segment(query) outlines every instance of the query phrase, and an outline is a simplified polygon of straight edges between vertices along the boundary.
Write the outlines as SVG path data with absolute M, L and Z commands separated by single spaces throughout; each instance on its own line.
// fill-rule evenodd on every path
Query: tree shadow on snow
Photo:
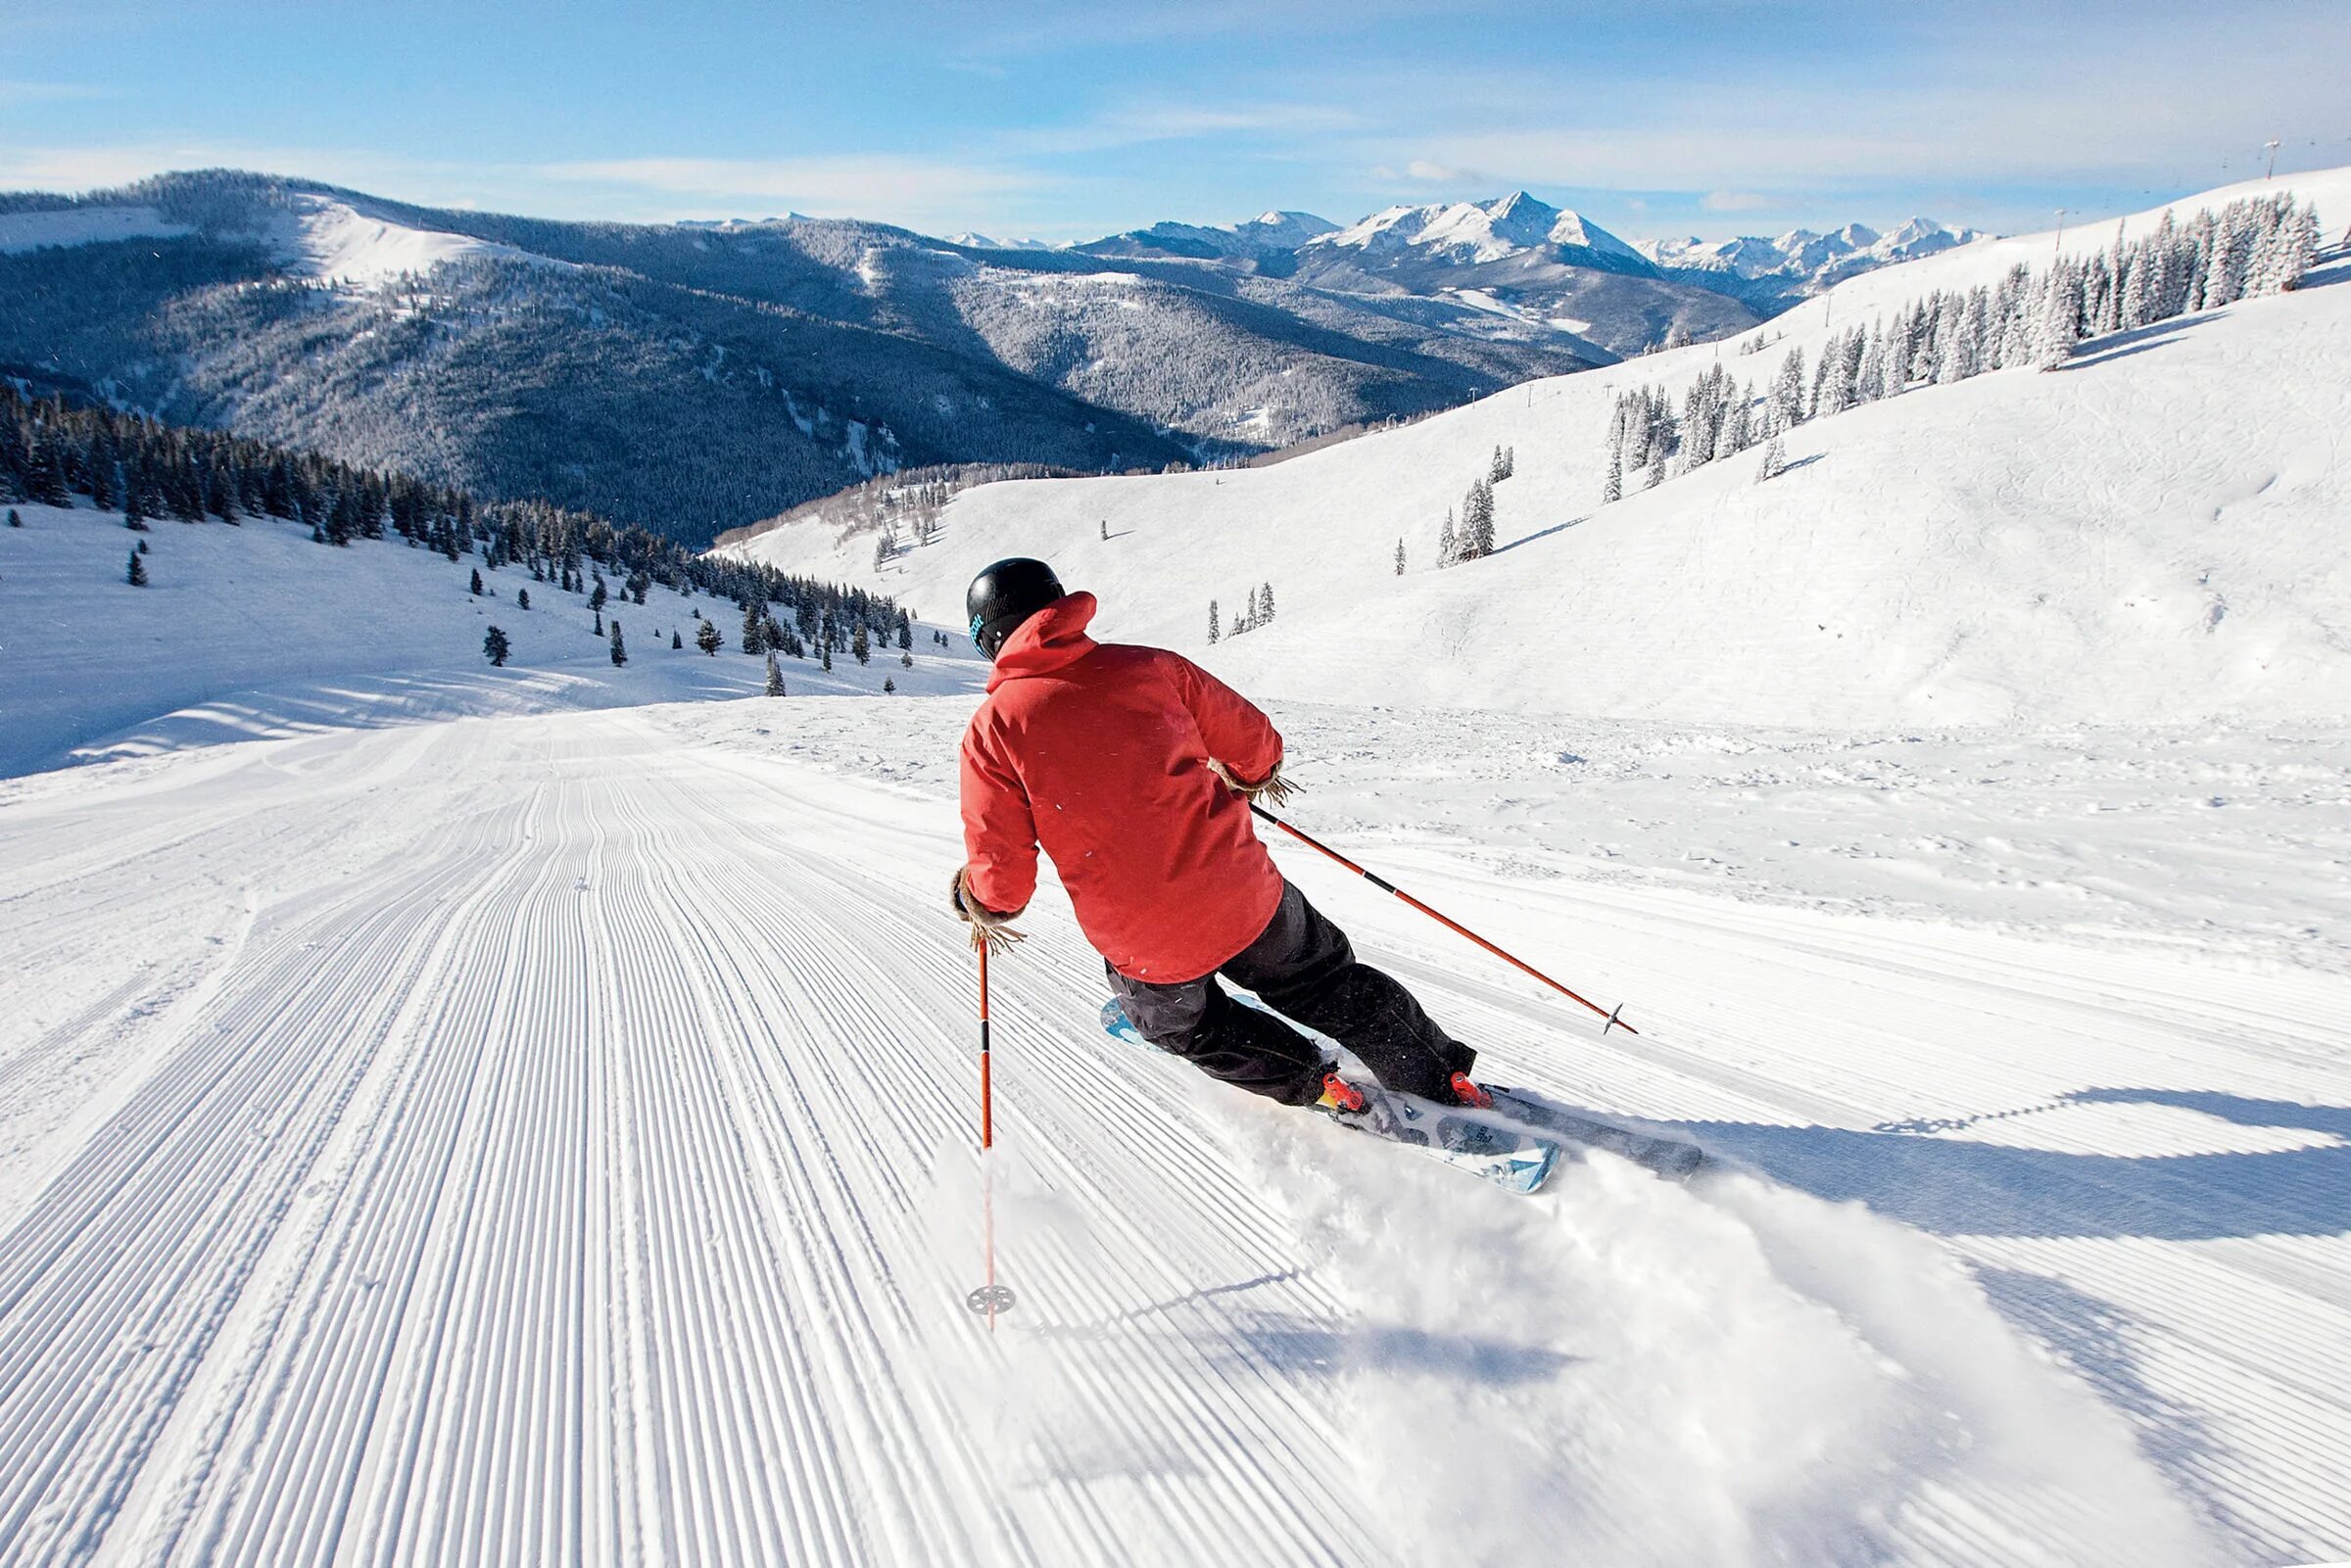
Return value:
M 2199 321 L 2213 319 L 2216 312 L 2200 312 L 2172 317 L 2140 328 L 2104 335 L 2087 342 L 2085 346 L 2089 352 L 2079 354 L 2067 359 L 2058 373 L 2066 373 L 2102 364 L 2163 346 L 2173 337 L 2187 330 Z
M 1955 1130 L 1956 1123 L 1893 1124 L 1881 1130 L 1716 1122 L 1688 1124 L 1711 1154 L 1742 1161 L 1775 1179 L 1831 1201 L 1858 1200 L 1877 1212 L 1938 1234 L 2035 1237 L 2130 1237 L 2183 1241 L 2274 1235 L 2333 1235 L 2351 1232 L 2351 1109 L 2250 1099 L 2215 1092 L 2120 1088 L 2076 1091 L 2039 1110 L 2106 1103 L 2172 1106 L 2244 1126 L 2300 1129 L 2334 1141 L 2290 1151 L 2129 1157 L 2010 1147 L 1918 1132 Z

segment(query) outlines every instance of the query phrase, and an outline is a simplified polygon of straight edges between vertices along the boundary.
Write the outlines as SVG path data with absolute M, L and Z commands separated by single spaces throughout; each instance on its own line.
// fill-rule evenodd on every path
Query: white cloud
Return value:
M 85 83 L 0 80 L 0 107 L 22 105 L 102 100 L 120 96 L 120 90 Z
M 1003 210 L 990 199 L 1032 191 L 1039 182 L 1034 176 L 991 166 L 934 162 L 891 155 L 853 155 L 782 159 L 644 158 L 570 162 L 538 166 L 532 172 L 546 179 L 618 187 L 737 207 L 788 207 L 823 215 L 857 216 L 921 226 L 941 223 L 979 227 L 982 219 Z
M 1725 213 L 1746 212 L 1766 209 L 1774 205 L 1774 199 L 1757 193 L 1723 190 L 1714 190 L 1704 197 L 1702 204 L 1708 212 Z

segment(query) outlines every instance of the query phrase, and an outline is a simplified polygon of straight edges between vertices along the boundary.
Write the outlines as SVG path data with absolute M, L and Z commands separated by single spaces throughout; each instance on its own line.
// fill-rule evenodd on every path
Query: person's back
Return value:
M 1256 992 L 1270 1008 L 1347 1044 L 1387 1087 L 1431 1098 L 1486 1102 L 1467 1074 L 1475 1053 L 1441 1031 L 1393 978 L 1357 961 L 1345 936 L 1282 879 L 1253 832 L 1250 799 L 1280 788 L 1281 738 L 1262 712 L 1190 661 L 1167 649 L 1095 642 L 1085 632 L 1098 606 L 1090 594 L 1066 594 L 1045 563 L 1018 557 L 984 569 L 966 597 L 974 640 L 996 666 L 961 746 L 961 800 L 968 859 L 952 884 L 955 912 L 983 928 L 997 928 L 1027 906 L 1034 890 L 1038 846 L 1051 856 L 1083 931 L 1104 958 L 1112 988 L 1144 1037 L 1228 1082 L 1282 1101 L 1358 1109 L 1363 1099 L 1334 1073 L 1315 1043 L 1264 1014 L 1234 1004 L 1216 981 L 1219 974 Z
M 1261 712 L 1178 654 L 1153 647 L 1096 643 L 1085 632 L 1097 606 L 1092 595 L 1078 593 L 1033 615 L 999 648 L 987 699 L 972 720 L 962 747 L 971 888 L 989 908 L 1020 908 L 1033 891 L 1037 844 L 1052 858 L 1085 935 L 1118 972 L 1138 979 L 1173 983 L 1207 974 L 1262 930 L 1281 897 L 1281 879 L 1253 832 L 1246 802 L 1211 771 L 1213 757 L 1243 779 L 1264 779 L 1281 762 L 1278 736 Z

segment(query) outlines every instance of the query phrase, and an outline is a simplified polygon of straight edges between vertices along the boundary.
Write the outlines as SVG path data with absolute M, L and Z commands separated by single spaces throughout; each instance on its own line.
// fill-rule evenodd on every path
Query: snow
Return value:
M 1628 388 L 1662 383 L 1671 397 L 1717 362 L 1762 389 L 1792 349 L 1815 361 L 1826 335 L 1944 288 L 1996 280 L 2014 261 L 2048 258 L 2052 237 L 1980 243 L 1860 276 L 1776 319 L 1765 354 L 1706 344 L 1512 390 L 1422 421 L 1248 471 L 985 485 L 955 499 L 934 543 L 893 561 L 887 584 L 918 604 L 951 602 L 981 564 L 1011 553 L 1040 554 L 1104 600 L 1107 636 L 1175 645 L 1257 691 L 1366 705 L 1393 700 L 1402 671 L 1421 704 L 1692 723 L 1843 729 L 2140 723 L 2336 723 L 2351 717 L 2351 576 L 2336 524 L 2351 508 L 2339 433 L 2351 424 L 2351 295 L 2339 261 L 2312 286 L 2089 346 L 2064 372 L 2000 371 L 1802 424 L 1786 439 L 1790 471 L 1759 487 L 1748 453 L 1601 506 L 1609 404 Z M 1516 475 L 1495 487 L 1500 553 L 1460 569 L 1431 570 L 1439 525 L 1499 444 L 1516 449 Z M 870 541 L 786 526 L 736 546 L 796 572 L 870 581 Z M 1282 608 L 1272 625 L 1207 646 L 1208 601 L 1219 599 L 1227 625 L 1253 586 L 1270 580 Z M 2351 170 L 2293 178 L 2333 235 L 2351 218 Z M 2084 248 L 2111 243 L 2112 223 L 2065 236 Z M 1400 536 L 1411 569 L 1392 573 Z
M 1050 877 L 991 977 L 997 1152 L 975 1152 L 974 970 L 941 894 L 960 850 L 953 753 L 982 667 L 916 646 L 915 695 L 875 695 L 894 657 L 756 698 L 759 660 L 667 649 L 683 601 L 621 607 L 633 661 L 613 671 L 578 598 L 499 571 L 494 607 L 464 593 L 470 568 L 393 542 L 328 549 L 282 523 L 154 525 L 150 588 L 120 583 L 130 534 L 85 505 L 0 530 L 0 1560 L 1094 1563 L 2126 1564 L 2300 1563 L 2351 1555 L 2351 810 L 2340 649 L 2344 294 L 2327 281 L 2097 351 L 2062 375 L 1995 374 L 1804 426 L 1783 480 L 1701 471 L 1583 519 L 1612 388 L 1697 375 L 1710 347 L 1540 386 L 1259 470 L 983 487 L 952 502 L 941 539 L 874 571 L 870 538 L 789 532 L 750 546 L 940 613 L 974 558 L 1037 547 L 1105 598 L 1104 631 L 1186 645 L 1267 700 L 1302 783 L 1297 823 L 1638 1023 L 1603 1037 L 1536 985 L 1296 844 L 1274 844 L 1283 871 L 1467 1041 L 1493 1080 L 1691 1131 L 1721 1168 L 1682 1187 L 1597 1156 L 1516 1199 L 1101 1037 L 1102 974 Z M 1517 447 L 1494 559 L 1430 574 L 1424 540 L 1498 441 Z M 1205 648 L 1193 623 L 1271 577 L 1283 608 L 1274 624 Z M 990 1330 L 962 1302 L 989 1267 L 983 1212 L 1016 1307 Z M 2200 631 L 2170 560 L 2188 548 L 2229 610 Z M 1911 264 L 1951 280 L 2006 264 L 1989 245 Z M 2048 638 L 2011 600 L 2044 592 L 2075 631 Z M 1879 273 L 1804 309 L 1849 322 Z M 480 661 L 489 617 L 515 634 L 517 668 Z M 2338 227 L 2351 179 L 2308 181 Z M 1964 694 L 1972 727 L 1912 717 Z
M 1304 246 L 1389 253 L 1410 249 L 1480 263 L 1501 260 L 1546 244 L 1586 249 L 1647 266 L 1647 261 L 1629 245 L 1573 212 L 1554 208 L 1523 191 L 1490 202 L 1390 207 L 1348 227 L 1315 237 Z
M 82 207 L 0 214 L 0 255 L 18 254 L 46 247 L 75 246 L 139 238 L 178 238 L 193 232 L 190 228 L 165 219 L 158 210 L 149 206 Z
M 570 265 L 506 245 L 464 235 L 410 226 L 365 211 L 346 201 L 316 193 L 294 193 L 290 226 L 280 241 L 299 274 L 361 289 L 375 289 L 402 276 L 423 273 L 444 262 L 482 256 L 552 266 Z
M 734 603 L 652 589 L 646 606 L 622 602 L 616 581 L 606 618 L 622 624 L 631 663 L 616 670 L 582 594 L 567 594 L 517 566 L 483 573 L 486 596 L 469 594 L 475 554 L 456 562 L 394 538 L 331 548 L 284 521 L 250 518 L 240 527 L 157 520 L 143 536 L 86 505 L 70 511 L 21 504 L 24 528 L 0 530 L 0 779 L 57 766 L 323 730 L 741 694 L 761 689 L 765 663 L 736 651 L 741 615 Z M 783 660 L 789 689 L 813 692 L 873 691 L 887 676 L 906 690 L 971 690 L 982 668 L 971 658 L 927 657 L 918 632 L 915 669 L 904 669 L 893 649 L 863 670 L 844 657 L 830 676 L 805 661 Z M 728 646 L 713 658 L 693 648 L 696 610 L 717 622 Z M 481 650 L 490 624 L 506 631 L 513 650 L 505 669 L 490 668 Z M 146 588 L 125 583 L 128 551 L 142 537 L 150 543 Z M 683 630 L 686 649 L 668 647 L 671 631 Z M 517 591 L 530 593 L 531 609 L 516 606 Z

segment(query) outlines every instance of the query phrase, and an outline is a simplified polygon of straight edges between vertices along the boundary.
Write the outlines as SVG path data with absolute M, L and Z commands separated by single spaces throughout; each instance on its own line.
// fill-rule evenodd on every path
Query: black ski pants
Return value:
M 1149 984 L 1109 970 L 1111 986 L 1139 1032 L 1156 1046 L 1192 1062 L 1213 1076 L 1287 1104 L 1304 1105 L 1319 1098 L 1327 1065 L 1318 1044 L 1274 1018 L 1233 1000 L 1217 981 L 1220 975 L 1257 994 L 1271 1010 L 1344 1044 L 1390 1089 L 1450 1103 L 1450 1074 L 1470 1069 L 1476 1053 L 1444 1033 L 1397 979 L 1356 960 L 1347 936 L 1285 881 L 1281 901 L 1264 932 L 1212 974 L 1177 984 Z

